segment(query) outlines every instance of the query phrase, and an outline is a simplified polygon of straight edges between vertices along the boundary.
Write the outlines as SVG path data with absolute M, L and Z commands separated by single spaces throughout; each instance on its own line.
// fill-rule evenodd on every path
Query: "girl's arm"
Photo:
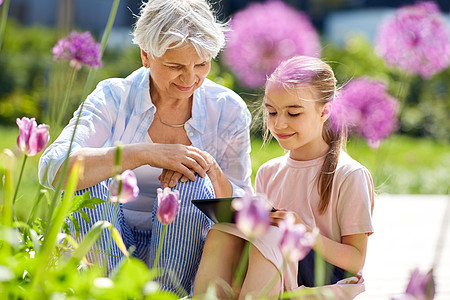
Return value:
M 321 254 L 326 261 L 347 271 L 353 274 L 355 274 L 362 270 L 365 262 L 368 238 L 368 234 L 364 233 L 349 235 L 341 237 L 341 243 L 332 240 L 320 234 L 317 237 L 316 243 L 313 248 L 317 253 Z
M 368 233 L 361 233 L 359 234 L 342 236 L 340 243 L 330 239 L 320 234 L 318 234 L 313 250 L 322 255 L 326 261 L 347 271 L 353 274 L 358 273 L 363 268 L 365 260 L 368 238 Z M 305 225 L 307 231 L 311 232 L 313 229 L 306 225 L 300 217 L 293 211 L 280 210 L 271 213 L 272 221 L 272 225 L 277 226 L 281 220 L 286 218 L 287 214 L 292 214 L 295 219 L 295 223 L 300 223 Z

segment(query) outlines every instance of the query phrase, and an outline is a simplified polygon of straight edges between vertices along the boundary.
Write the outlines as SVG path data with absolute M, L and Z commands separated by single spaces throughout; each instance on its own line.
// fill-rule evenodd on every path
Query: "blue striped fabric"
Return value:
M 180 295 L 191 294 L 196 273 L 201 257 L 206 235 L 213 222 L 191 203 L 192 199 L 214 198 L 214 190 L 208 177 L 204 178 L 197 177 L 196 181 L 181 182 L 174 188 L 180 192 L 180 207 L 174 222 L 167 226 L 158 265 L 163 270 L 161 275 L 158 279 L 162 289 L 174 292 Z M 114 213 L 118 213 L 114 225 L 119 231 L 128 249 L 132 246 L 136 248 L 132 255 L 142 260 L 149 266 L 153 266 L 160 239 L 163 226 L 156 218 L 157 200 L 152 212 L 153 222 L 153 231 L 137 230 L 131 229 L 125 221 L 121 205 L 119 205 L 118 210 L 114 212 L 114 207 L 108 202 L 98 205 L 96 209 L 83 208 L 82 210 L 89 216 L 90 222 L 86 223 L 78 212 L 73 215 L 80 225 L 81 231 L 77 240 L 80 241 L 86 234 L 92 225 L 99 220 L 106 220 L 113 223 Z M 105 230 L 91 252 L 88 253 L 87 258 L 90 262 L 104 264 L 104 258 L 107 253 L 107 270 L 111 272 L 124 256 L 113 240 L 109 242 L 111 237 L 110 232 Z M 88 191 L 92 192 L 90 196 L 108 200 L 108 193 L 109 179 L 89 188 L 77 191 L 76 195 L 81 195 Z M 75 236 L 75 229 L 73 224 L 69 221 L 71 233 Z
M 119 248 L 112 239 L 111 235 L 109 230 L 104 230 L 102 233 L 100 238 L 94 247 L 93 251 L 90 251 L 86 256 L 89 262 L 104 265 L 104 258 L 107 254 L 107 267 L 108 271 L 112 270 L 114 266 L 118 264 L 123 255 Z M 114 214 L 114 207 L 109 201 L 96 206 L 98 207 L 96 209 L 82 208 L 81 210 L 87 214 L 90 222 L 86 224 L 80 213 L 74 213 L 73 217 L 77 220 L 80 227 L 80 232 L 77 241 L 81 241 L 90 229 L 97 221 L 106 220 L 113 224 Z M 91 197 L 96 197 L 104 200 L 108 200 L 108 189 L 110 178 L 96 185 L 86 189 L 76 191 L 76 195 L 81 195 L 90 190 Z M 115 223 L 115 226 L 121 233 L 120 218 L 124 219 L 122 215 L 120 205 L 116 211 L 117 215 Z M 68 220 L 69 226 L 72 235 L 76 236 L 75 228 L 72 222 Z
M 201 257 L 206 235 L 213 222 L 208 218 L 196 207 L 191 202 L 192 199 L 199 199 L 214 198 L 214 191 L 211 183 L 208 177 L 204 178 L 197 177 L 197 180 L 193 182 L 179 183 L 174 189 L 179 190 L 181 203 L 175 220 L 167 226 L 158 263 L 158 267 L 162 269 L 162 274 L 158 279 L 162 289 L 171 291 L 181 296 L 186 296 L 186 294 L 192 294 L 192 290 L 195 277 Z M 153 220 L 152 237 L 150 245 L 150 265 L 153 266 L 163 227 L 162 223 L 159 222 L 155 216 L 157 202 L 155 202 L 155 207 L 153 211 Z

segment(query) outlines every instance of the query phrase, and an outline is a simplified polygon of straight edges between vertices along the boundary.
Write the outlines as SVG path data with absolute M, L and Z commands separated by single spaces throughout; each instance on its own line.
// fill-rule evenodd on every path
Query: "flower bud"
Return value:
M 159 221 L 164 225 L 168 225 L 173 222 L 177 214 L 180 202 L 179 197 L 180 199 L 179 191 L 176 190 L 172 191 L 168 186 L 163 190 L 160 188 L 157 189 L 157 197 L 158 205 L 156 215 Z
M 24 117 L 21 119 L 17 118 L 16 122 L 19 128 L 19 135 L 17 139 L 17 145 L 25 155 L 29 156 L 33 156 L 40 152 L 46 147 L 49 140 L 49 129 L 48 125 L 43 124 L 37 125 L 35 118 L 30 118 Z

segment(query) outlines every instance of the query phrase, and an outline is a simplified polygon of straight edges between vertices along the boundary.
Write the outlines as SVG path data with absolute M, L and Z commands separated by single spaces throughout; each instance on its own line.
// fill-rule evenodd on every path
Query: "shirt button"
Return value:
M 189 132 L 189 136 L 193 137 L 192 136 L 195 134 L 193 132 Z
M 185 126 L 187 128 L 191 127 L 190 126 L 190 125 L 186 123 Z

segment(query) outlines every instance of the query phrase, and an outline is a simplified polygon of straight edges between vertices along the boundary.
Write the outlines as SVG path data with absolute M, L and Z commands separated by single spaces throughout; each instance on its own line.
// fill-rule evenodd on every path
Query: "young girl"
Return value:
M 257 174 L 255 186 L 257 193 L 266 195 L 268 199 L 278 211 L 271 213 L 273 225 L 265 235 L 252 243 L 249 253 L 249 262 L 241 289 L 237 292 L 241 300 L 248 294 L 258 297 L 266 285 L 276 276 L 276 281 L 268 295 L 277 295 L 282 291 L 291 290 L 303 284 L 300 280 L 312 273 L 313 264 L 309 267 L 291 263 L 283 269 L 283 257 L 278 246 L 280 236 L 277 224 L 289 214 L 293 214 L 297 223 L 303 223 L 310 232 L 314 228 L 318 228 L 320 232 L 311 253 L 320 253 L 326 262 L 356 275 L 364 266 L 368 237 L 373 231 L 371 219 L 374 200 L 373 182 L 370 174 L 366 168 L 354 160 L 343 150 L 346 140 L 343 128 L 332 128 L 329 120 L 336 91 L 336 81 L 332 69 L 321 60 L 313 57 L 298 56 L 281 63 L 269 78 L 266 84 L 263 106 L 265 111 L 265 125 L 283 148 L 289 151 L 286 155 L 271 160 L 262 165 Z M 225 282 L 232 286 L 234 277 L 234 273 L 244 246 L 246 237 L 232 224 L 221 223 L 213 226 L 208 235 L 194 288 L 194 295 L 205 293 L 210 282 L 215 282 L 220 298 L 226 297 Z

